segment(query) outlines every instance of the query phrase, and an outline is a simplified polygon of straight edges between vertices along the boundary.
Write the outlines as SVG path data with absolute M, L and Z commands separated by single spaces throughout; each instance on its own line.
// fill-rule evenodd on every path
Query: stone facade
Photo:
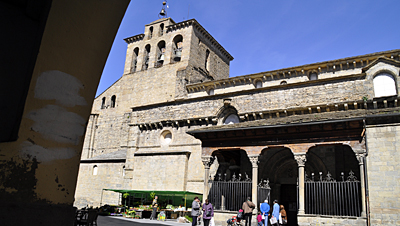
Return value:
M 399 164 L 400 158 L 399 144 L 400 140 L 400 125 L 398 124 L 388 126 L 372 126 L 367 128 L 367 134 L 368 156 L 367 160 L 368 170 L 368 187 L 370 195 L 369 202 L 371 217 L 371 225 L 400 225 L 400 191 L 399 176 L 400 168 Z
M 282 197 L 286 189 L 295 191 L 298 177 L 300 184 L 304 182 L 305 173 L 316 170 L 333 173 L 338 178 L 341 171 L 350 171 L 347 160 L 362 183 L 362 212 L 360 217 L 341 217 L 304 214 L 304 187 L 299 186 L 300 207 L 292 199 L 290 205 L 297 210 L 293 214 L 299 225 L 335 224 L 346 225 L 366 225 L 367 220 L 374 224 L 397 224 L 400 207 L 396 201 L 400 192 L 395 183 L 399 169 L 394 165 L 398 156 L 396 146 L 399 139 L 398 93 L 400 89 L 399 74 L 400 67 L 399 50 L 388 51 L 253 74 L 229 78 L 229 63 L 233 58 L 211 35 L 194 20 L 177 23 L 166 17 L 146 25 L 144 33 L 125 39 L 128 44 L 124 75 L 95 99 L 86 132 L 78 181 L 75 204 L 79 207 L 88 205 L 117 204 L 120 196 L 101 189 L 162 190 L 188 191 L 208 194 L 208 180 L 219 173 L 228 172 L 231 178 L 234 173 L 249 174 L 255 188 L 259 179 L 273 176 L 272 197 Z M 391 89 L 391 95 L 380 95 L 386 81 Z M 217 218 L 220 225 L 231 212 L 222 212 Z M 254 142 L 249 138 L 244 145 L 233 146 L 247 137 L 254 137 Z M 226 120 L 232 116 L 235 124 L 227 124 Z M 98 174 L 93 176 L 93 168 L 98 166 Z M 270 161 L 275 161 L 283 164 L 271 166 Z M 253 192 L 252 199 L 256 200 L 258 195 Z M 384 121 L 389 114 L 391 122 Z M 229 136 L 242 138 L 229 140 Z M 314 138 L 305 137 L 301 134 L 308 134 Z M 211 139 L 221 139 L 220 144 Z M 268 141 L 270 136 L 277 139 Z M 231 150 L 224 153 L 224 148 Z

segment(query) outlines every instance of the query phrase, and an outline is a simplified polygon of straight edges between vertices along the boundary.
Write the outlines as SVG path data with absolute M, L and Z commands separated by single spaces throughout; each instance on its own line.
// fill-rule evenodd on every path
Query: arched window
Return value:
M 111 98 L 111 108 L 115 108 L 116 102 L 116 97 L 114 94 Z
M 263 86 L 262 81 L 258 80 L 257 80 L 255 86 L 257 88 L 262 88 L 262 84 Z
M 104 109 L 105 107 L 105 105 L 106 97 L 104 97 L 103 96 L 102 101 L 101 109 Z
M 309 77 L 309 80 L 317 80 L 318 78 L 318 77 L 317 73 L 311 73 Z
M 170 131 L 166 130 L 163 133 L 162 131 L 161 138 L 161 143 L 165 145 L 169 145 L 171 143 L 172 139 L 172 133 Z
M 174 53 L 173 59 L 175 62 L 179 62 L 181 60 L 183 45 L 183 39 L 182 35 L 178 35 L 174 37 L 173 42 L 173 55 Z
M 164 32 L 164 24 L 162 24 L 164 23 L 160 24 L 160 31 L 159 29 L 160 33 L 160 36 L 162 36 Z
M 165 41 L 160 41 L 157 46 L 157 60 L 155 66 L 156 67 L 160 67 L 162 66 L 165 59 L 165 49 L 166 51 L 165 46 Z
M 285 81 L 283 81 L 279 84 L 282 85 L 286 85 L 288 83 Z
M 223 123 L 224 125 L 231 124 L 239 123 L 240 121 L 239 116 L 238 118 L 237 114 L 232 114 L 228 115 L 228 117 L 226 117 Z
M 373 81 L 374 87 L 374 93 L 375 97 L 381 97 L 397 95 L 396 83 L 394 77 L 390 74 L 386 72 L 382 72 L 384 73 L 380 73 L 374 77 Z
M 152 25 L 149 29 L 149 39 L 151 39 L 153 34 L 153 29 Z
M 93 165 L 93 175 L 97 175 L 98 173 L 98 168 L 96 164 L 94 167 Z
M 125 170 L 126 170 L 124 165 L 122 168 L 122 176 L 125 176 Z
M 214 95 L 214 89 L 212 88 L 208 90 L 208 95 Z
M 143 65 L 143 70 L 147 70 L 149 65 L 150 52 L 151 48 L 150 44 L 149 44 L 145 46 L 145 51 Z
M 210 51 L 208 49 L 206 51 L 205 64 L 205 68 L 208 72 L 209 70 L 210 72 L 209 65 Z
M 137 67 L 137 60 L 139 52 L 139 49 L 140 48 L 136 47 L 133 52 L 132 61 L 131 69 L 131 73 L 135 72 Z

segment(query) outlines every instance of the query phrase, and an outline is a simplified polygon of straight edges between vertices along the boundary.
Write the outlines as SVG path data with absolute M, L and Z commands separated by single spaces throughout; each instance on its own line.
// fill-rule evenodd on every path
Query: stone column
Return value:
M 357 153 L 356 155 L 358 162 L 359 160 L 360 174 L 361 194 L 362 201 L 361 206 L 362 208 L 361 217 L 366 217 L 366 202 L 365 198 L 366 194 L 365 187 L 365 178 L 364 167 L 365 153 Z
M 205 201 L 206 198 L 207 200 L 209 189 L 209 173 L 210 167 L 212 164 L 214 160 L 214 157 L 210 156 L 202 156 L 202 161 L 205 168 L 204 186 L 203 195 L 203 204 Z
M 305 169 L 306 155 L 305 153 L 303 154 L 295 154 L 294 157 L 297 162 L 298 166 L 299 182 L 299 210 L 298 214 L 305 214 L 305 192 L 304 188 L 305 184 Z
M 258 161 L 259 155 L 250 155 L 249 158 L 252 165 L 252 201 L 255 205 L 256 206 L 254 210 L 253 211 L 254 214 L 257 214 L 258 208 L 258 193 L 257 185 L 258 179 Z

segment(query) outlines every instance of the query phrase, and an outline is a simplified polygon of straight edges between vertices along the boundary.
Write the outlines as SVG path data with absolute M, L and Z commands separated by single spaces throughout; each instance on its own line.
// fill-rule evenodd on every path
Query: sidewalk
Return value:
M 165 221 L 161 221 L 145 219 L 137 219 L 127 218 L 119 216 L 107 216 L 110 218 L 123 220 L 128 221 L 130 221 L 143 224 L 157 224 L 170 225 L 174 225 L 189 226 L 192 224 L 190 223 L 179 223 L 178 224 L 177 219 L 168 219 Z

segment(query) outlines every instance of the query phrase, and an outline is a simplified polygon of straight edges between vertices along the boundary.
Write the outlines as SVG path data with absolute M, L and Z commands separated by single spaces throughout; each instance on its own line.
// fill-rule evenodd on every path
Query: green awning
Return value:
M 129 195 L 138 194 L 144 194 L 149 195 L 154 192 L 156 196 L 180 196 L 184 197 L 185 195 L 188 196 L 198 196 L 199 198 L 203 195 L 200 193 L 191 192 L 185 191 L 166 191 L 148 190 L 127 190 L 109 189 L 104 189 L 102 190 L 112 191 L 120 193 L 128 193 Z
M 191 192 L 187 191 L 168 191 L 146 190 L 128 190 L 108 189 L 104 189 L 102 190 L 117 192 L 123 194 L 127 193 L 131 196 L 138 198 L 143 198 L 150 197 L 150 194 L 153 193 L 157 196 L 158 196 L 160 201 L 165 200 L 169 200 L 173 203 L 172 204 L 177 206 L 180 205 L 185 206 L 185 207 L 192 203 L 192 202 L 196 196 L 201 200 L 202 200 L 202 194 L 200 193 Z

